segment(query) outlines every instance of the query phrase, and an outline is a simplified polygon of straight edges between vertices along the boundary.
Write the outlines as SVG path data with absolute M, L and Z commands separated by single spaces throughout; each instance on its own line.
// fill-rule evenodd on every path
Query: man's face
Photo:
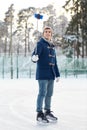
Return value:
M 51 29 L 45 29 L 43 35 L 45 39 L 50 40 L 51 40 L 52 34 Z

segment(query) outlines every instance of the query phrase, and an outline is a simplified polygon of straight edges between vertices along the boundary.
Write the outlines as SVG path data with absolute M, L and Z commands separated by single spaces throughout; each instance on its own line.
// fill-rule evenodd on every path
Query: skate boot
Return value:
M 49 123 L 49 121 L 46 117 L 42 111 L 41 111 L 37 113 L 37 121 L 40 122 L 45 123 Z
M 45 115 L 48 120 L 56 122 L 58 119 L 58 118 L 53 115 L 52 111 L 48 110 L 46 110 L 45 113 Z

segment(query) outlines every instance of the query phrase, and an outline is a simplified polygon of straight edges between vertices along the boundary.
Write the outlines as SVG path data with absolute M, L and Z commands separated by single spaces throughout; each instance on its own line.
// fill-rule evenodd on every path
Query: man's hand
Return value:
M 56 82 L 59 82 L 60 78 L 58 76 L 56 79 Z

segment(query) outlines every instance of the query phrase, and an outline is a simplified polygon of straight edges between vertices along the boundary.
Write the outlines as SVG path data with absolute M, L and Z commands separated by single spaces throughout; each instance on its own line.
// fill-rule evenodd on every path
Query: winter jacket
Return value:
M 38 42 L 36 47 L 33 53 L 31 54 L 33 55 L 37 54 L 39 56 L 39 60 L 37 61 L 36 76 L 36 80 L 49 80 L 53 79 L 54 81 L 55 77 L 59 77 L 60 77 L 60 75 L 59 70 L 57 64 L 56 55 L 55 51 L 54 46 L 53 44 L 48 44 L 50 43 L 43 38 L 41 38 L 39 42 Z

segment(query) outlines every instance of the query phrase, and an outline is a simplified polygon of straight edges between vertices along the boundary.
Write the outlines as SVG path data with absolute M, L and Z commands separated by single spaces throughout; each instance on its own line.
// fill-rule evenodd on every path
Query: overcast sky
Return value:
M 28 8 L 30 6 L 39 7 L 43 7 L 48 5 L 49 4 L 53 4 L 57 10 L 58 9 L 61 7 L 63 6 L 61 5 L 64 5 L 66 0 L 59 0 L 61 1 L 57 0 L 42 0 L 44 1 L 38 0 L 0 0 L 0 20 L 4 18 L 4 14 L 8 9 L 8 7 L 12 4 L 14 4 L 14 8 L 16 11 L 24 8 Z

